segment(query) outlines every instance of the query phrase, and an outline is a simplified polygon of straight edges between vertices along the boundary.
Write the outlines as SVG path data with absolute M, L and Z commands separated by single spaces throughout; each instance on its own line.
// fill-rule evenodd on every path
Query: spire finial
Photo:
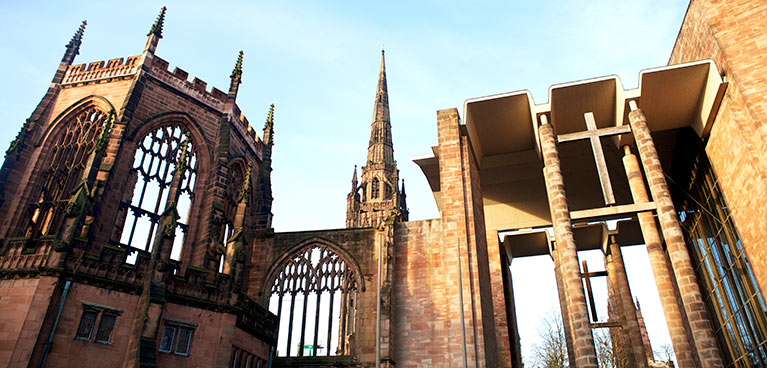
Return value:
M 147 36 L 155 35 L 159 38 L 162 38 L 162 32 L 165 14 L 166 12 L 166 8 L 167 7 L 163 6 L 160 13 L 157 18 L 155 22 L 152 26 Z
M 242 73 L 242 72 L 243 51 L 241 50 L 240 49 L 239 53 L 236 63 L 231 75 L 230 74 L 230 78 L 234 78 L 241 79 Z
M 75 50 L 75 54 L 79 54 L 79 48 L 82 42 L 82 38 L 84 33 L 85 28 L 87 24 L 87 20 L 83 20 L 83 21 L 76 32 L 72 38 L 66 46 L 67 48 L 71 48 Z
M 264 143 L 268 145 L 273 144 L 274 126 L 274 109 L 275 105 L 271 104 L 264 128 Z

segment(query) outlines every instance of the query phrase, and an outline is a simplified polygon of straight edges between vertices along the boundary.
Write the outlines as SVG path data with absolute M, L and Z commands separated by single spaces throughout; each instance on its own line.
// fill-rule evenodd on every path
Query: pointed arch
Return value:
M 33 144 L 40 149 L 35 172 L 31 175 L 36 180 L 29 183 L 27 190 L 32 203 L 25 204 L 26 209 L 23 215 L 19 235 L 30 237 L 53 234 L 58 231 L 66 203 L 76 186 L 82 181 L 85 168 L 96 140 L 101 134 L 113 108 L 110 102 L 99 96 L 88 96 L 71 105 L 57 116 L 40 135 L 37 140 L 33 140 Z
M 171 111 L 154 115 L 142 121 L 127 134 L 127 141 L 134 143 L 124 145 L 122 154 L 134 157 L 134 160 L 127 169 L 128 177 L 124 185 L 123 195 L 117 220 L 119 232 L 116 236 L 121 244 L 134 251 L 150 252 L 158 222 L 168 203 L 167 197 L 171 187 L 177 187 L 180 194 L 176 207 L 180 216 L 171 252 L 171 258 L 177 260 L 187 259 L 189 252 L 187 245 L 191 244 L 198 224 L 190 219 L 195 219 L 205 195 L 204 191 L 194 191 L 199 185 L 204 184 L 210 157 L 207 143 L 197 122 L 187 113 Z M 183 181 L 175 184 L 173 172 L 183 144 L 188 144 L 188 161 Z M 135 253 L 129 257 L 128 262 L 133 263 L 136 259 Z
M 111 111 L 116 111 L 112 103 L 103 96 L 95 95 L 90 95 L 79 100 L 60 112 L 51 122 L 37 140 L 33 142 L 36 147 L 38 147 L 44 144 L 53 136 L 63 128 L 63 124 L 73 117 L 90 108 L 94 108 L 107 113 Z M 118 120 L 117 115 L 114 120 Z
M 312 237 L 297 244 L 273 263 L 269 270 L 262 291 L 270 310 L 277 315 L 280 322 L 280 332 L 277 345 L 278 356 L 333 355 L 349 355 L 353 353 L 354 343 L 357 321 L 358 295 L 360 291 L 364 291 L 364 283 L 358 263 L 346 250 L 327 240 L 317 237 Z

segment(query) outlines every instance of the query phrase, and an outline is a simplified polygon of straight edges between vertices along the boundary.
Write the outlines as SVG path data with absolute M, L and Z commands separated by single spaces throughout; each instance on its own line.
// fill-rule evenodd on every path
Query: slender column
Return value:
M 695 367 L 692 349 L 684 325 L 680 307 L 673 284 L 671 271 L 668 267 L 654 215 L 650 211 L 637 214 L 660 299 L 675 355 L 680 368 Z M 631 153 L 630 147 L 624 146 L 625 155 L 623 161 L 634 203 L 647 203 L 649 199 L 637 157 Z
M 592 332 L 579 267 L 576 247 L 572 231 L 570 216 L 564 186 L 564 181 L 560 165 L 553 128 L 546 120 L 546 116 L 541 116 L 542 123 L 539 127 L 540 143 L 544 161 L 544 175 L 557 249 L 561 262 L 560 266 L 563 284 L 566 289 L 567 301 L 573 338 L 575 361 L 570 363 L 578 368 L 598 367 Z
M 617 366 L 634 367 L 634 362 L 628 354 L 628 350 L 631 349 L 631 342 L 629 337 L 624 328 L 625 324 L 624 317 L 624 309 L 620 294 L 621 292 L 614 263 L 612 254 L 606 254 L 604 259 L 608 282 L 608 319 L 612 322 L 619 322 L 622 327 L 611 327 L 609 331 L 614 351 Z M 621 359 L 625 364 L 617 365 L 618 359 Z
M 690 257 L 684 241 L 683 235 L 657 153 L 643 112 L 637 106 L 635 101 L 630 101 L 630 108 L 629 119 L 645 172 L 647 176 L 651 194 L 657 206 L 658 217 L 676 279 L 690 327 L 700 363 L 703 367 L 723 367 L 721 356 L 708 314 L 698 285 Z
M 615 240 L 614 236 L 610 235 L 610 244 L 609 244 L 614 271 L 614 279 L 618 288 L 616 291 L 619 295 L 622 308 L 622 316 L 624 336 L 628 336 L 630 343 L 629 349 L 626 350 L 626 357 L 632 361 L 632 366 L 639 368 L 646 368 L 648 364 L 640 331 L 638 322 L 636 316 L 636 312 L 622 256 L 620 246 Z
M 567 307 L 567 297 L 565 288 L 562 280 L 560 263 L 559 254 L 555 248 L 550 251 L 554 264 L 555 278 L 556 280 L 563 325 L 569 362 L 574 364 L 575 360 L 572 330 L 570 324 L 569 311 Z

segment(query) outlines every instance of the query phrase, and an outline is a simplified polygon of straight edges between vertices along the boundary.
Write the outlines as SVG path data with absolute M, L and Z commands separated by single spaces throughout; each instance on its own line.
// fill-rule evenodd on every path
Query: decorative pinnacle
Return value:
M 147 36 L 149 36 L 153 35 L 153 34 L 159 38 L 162 38 L 162 32 L 165 14 L 166 12 L 166 8 L 167 7 L 163 6 L 160 13 L 157 18 L 155 22 L 152 26 Z
M 271 104 L 266 123 L 270 126 L 273 126 L 274 116 L 274 109 L 275 105 L 273 104 Z
M 230 78 L 234 78 L 241 79 L 242 73 L 242 72 L 243 51 L 241 50 L 240 49 L 239 54 L 239 55 L 234 68 L 231 75 L 230 74 Z
M 247 166 L 246 174 L 241 187 L 239 195 L 238 202 L 242 203 L 247 201 L 249 197 L 250 193 L 251 179 L 252 163 L 248 161 Z
M 66 46 L 68 48 L 72 48 L 75 50 L 75 54 L 79 54 L 79 48 L 82 42 L 82 38 L 84 33 L 85 28 L 87 24 L 87 20 L 84 20 L 70 41 Z
M 264 142 L 267 144 L 273 144 L 273 140 L 274 130 L 273 128 L 274 124 L 274 104 L 271 104 L 264 128 Z

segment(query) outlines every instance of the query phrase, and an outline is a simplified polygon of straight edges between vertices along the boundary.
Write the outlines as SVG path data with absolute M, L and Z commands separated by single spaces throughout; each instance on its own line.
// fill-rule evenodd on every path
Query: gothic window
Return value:
M 719 340 L 726 366 L 731 367 L 749 366 L 760 367 L 767 359 L 767 307 L 755 280 L 751 265 L 747 258 L 727 206 L 712 169 L 701 148 L 697 157 L 699 161 L 692 171 L 692 182 L 681 201 L 679 214 L 685 237 L 692 256 L 703 296 L 709 308 L 710 316 L 714 322 L 714 330 Z
M 378 178 L 374 178 L 372 181 L 371 186 L 371 198 L 374 199 L 378 199 L 380 194 L 379 189 L 380 191 L 380 183 Z
M 70 119 L 62 123 L 63 130 L 58 133 L 53 140 L 42 176 L 42 187 L 31 212 L 31 218 L 27 227 L 25 236 L 46 235 L 57 230 L 66 202 L 69 198 L 73 189 L 80 183 L 85 165 L 96 138 L 101 134 L 104 124 L 108 118 L 108 114 L 94 107 L 90 107 L 80 112 Z
M 385 188 L 384 195 L 384 199 L 388 200 L 392 198 L 392 194 L 393 194 L 392 188 L 389 184 L 385 184 L 384 186 Z
M 194 144 L 190 141 L 188 145 L 187 165 L 184 180 L 180 183 L 173 183 L 174 171 L 183 146 L 187 139 L 186 130 L 176 123 L 159 127 L 145 135 L 138 145 L 124 200 L 121 206 L 128 209 L 127 218 L 123 224 L 121 243 L 135 250 L 151 252 L 154 238 L 158 222 L 168 203 L 168 195 L 172 185 L 177 185 L 180 194 L 176 209 L 180 217 L 177 223 L 176 234 L 171 251 L 171 259 L 179 260 L 185 232 L 188 227 L 188 217 L 194 197 L 194 185 L 196 178 L 197 157 Z M 133 253 L 128 259 L 128 263 L 135 263 L 137 255 Z
M 280 324 L 277 351 L 277 356 L 319 356 L 350 355 L 353 344 L 357 304 L 358 278 L 348 263 L 325 245 L 315 243 L 302 248 L 289 257 L 284 265 L 280 266 L 272 283 L 269 310 L 278 316 Z

